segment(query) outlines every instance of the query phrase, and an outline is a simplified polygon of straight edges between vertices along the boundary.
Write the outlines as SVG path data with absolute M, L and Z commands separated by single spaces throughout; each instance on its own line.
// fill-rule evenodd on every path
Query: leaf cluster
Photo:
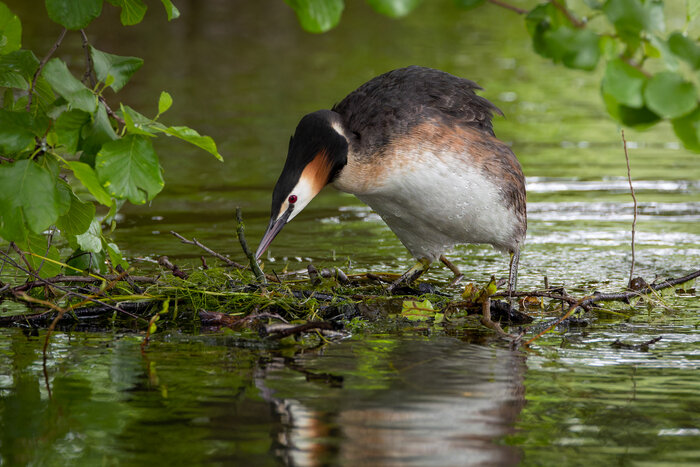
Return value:
M 643 129 L 662 121 L 670 121 L 677 136 L 686 148 L 700 153 L 700 108 L 698 104 L 698 87 L 700 83 L 700 42 L 688 33 L 690 25 L 700 13 L 700 0 L 685 0 L 686 20 L 684 29 L 669 30 L 665 15 L 666 1 L 660 0 L 545 0 L 528 11 L 499 0 L 454 0 L 457 6 L 464 9 L 472 9 L 489 3 L 522 14 L 536 53 L 566 67 L 589 71 L 596 70 L 603 61 L 604 74 L 601 84 L 601 93 L 608 114 L 622 125 Z M 344 7 L 344 0 L 285 0 L 295 11 L 303 28 L 312 33 L 325 32 L 338 24 Z M 420 4 L 422 0 L 366 0 L 377 12 L 392 17 L 399 17 L 408 14 Z
M 146 117 L 121 102 L 117 111 L 110 109 L 106 95 L 119 92 L 144 63 L 141 58 L 115 55 L 98 49 L 89 43 L 85 28 L 102 13 L 103 0 L 45 0 L 46 12 L 51 19 L 64 27 L 51 52 L 41 60 L 30 50 L 22 48 L 22 22 L 0 1 L 0 94 L 2 98 L 0 112 L 0 239 L 11 242 L 27 253 L 26 264 L 44 278 L 60 271 L 59 258 L 64 257 L 73 268 L 104 271 L 107 257 L 113 266 L 126 265 L 117 246 L 109 242 L 102 229 L 107 226 L 115 228 L 115 215 L 125 202 L 143 204 L 151 200 L 163 189 L 164 183 L 161 166 L 152 141 L 159 136 L 171 136 L 195 145 L 222 160 L 213 140 L 188 127 L 167 125 L 160 122 L 160 116 L 171 107 L 173 100 L 167 92 L 161 92 L 154 117 Z M 77 76 L 60 57 L 51 57 L 67 34 L 79 30 L 86 50 L 84 71 Z M 121 9 L 120 21 L 125 26 L 140 23 L 148 7 L 142 0 L 107 0 L 111 4 Z M 170 0 L 161 0 L 169 20 L 177 18 L 180 13 Z M 68 247 L 61 252 L 52 244 L 59 236 Z M 96 207 L 101 205 L 108 215 L 98 216 Z

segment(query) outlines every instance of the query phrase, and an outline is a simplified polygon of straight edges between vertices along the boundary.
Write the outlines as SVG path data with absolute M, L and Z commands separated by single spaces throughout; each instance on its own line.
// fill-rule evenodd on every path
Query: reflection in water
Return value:
M 345 342 L 329 348 L 322 355 L 295 357 L 292 365 L 280 359 L 267 363 L 256 376 L 256 384 L 266 399 L 272 401 L 283 420 L 283 430 L 279 435 L 280 447 L 277 451 L 289 465 L 463 465 L 514 464 L 519 458 L 519 449 L 493 442 L 509 432 L 524 404 L 524 357 L 518 353 L 473 345 L 466 345 L 457 340 L 444 338 L 434 339 L 405 338 L 399 341 L 377 338 L 368 340 Z M 311 390 L 298 387 L 299 374 L 304 375 L 302 385 L 310 383 L 318 387 Z M 314 372 L 329 368 L 343 379 Z

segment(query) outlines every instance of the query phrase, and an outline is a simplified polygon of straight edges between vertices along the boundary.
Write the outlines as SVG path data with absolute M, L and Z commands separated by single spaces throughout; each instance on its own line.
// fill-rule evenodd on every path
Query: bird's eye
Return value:
M 288 201 L 291 205 L 292 204 L 296 203 L 297 199 L 297 196 L 295 195 L 290 195 L 288 199 Z

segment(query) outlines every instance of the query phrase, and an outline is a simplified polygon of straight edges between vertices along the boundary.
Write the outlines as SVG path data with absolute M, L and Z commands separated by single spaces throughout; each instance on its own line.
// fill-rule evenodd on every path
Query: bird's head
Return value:
M 347 163 L 348 141 L 344 134 L 342 119 L 337 113 L 329 110 L 321 110 L 302 117 L 297 127 L 294 135 L 290 140 L 287 158 L 283 170 L 273 190 L 270 222 L 256 252 L 256 259 L 259 259 L 282 228 L 305 208 L 308 203 L 320 192 L 322 188 L 333 180 Z

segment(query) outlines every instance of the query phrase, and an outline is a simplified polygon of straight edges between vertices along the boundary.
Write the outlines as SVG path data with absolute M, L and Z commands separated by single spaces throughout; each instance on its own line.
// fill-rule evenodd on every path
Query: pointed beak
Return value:
M 289 207 L 277 220 L 272 219 L 260 243 L 255 255 L 255 259 L 258 260 L 264 252 L 265 252 L 276 236 L 283 228 L 292 212 L 294 204 Z

